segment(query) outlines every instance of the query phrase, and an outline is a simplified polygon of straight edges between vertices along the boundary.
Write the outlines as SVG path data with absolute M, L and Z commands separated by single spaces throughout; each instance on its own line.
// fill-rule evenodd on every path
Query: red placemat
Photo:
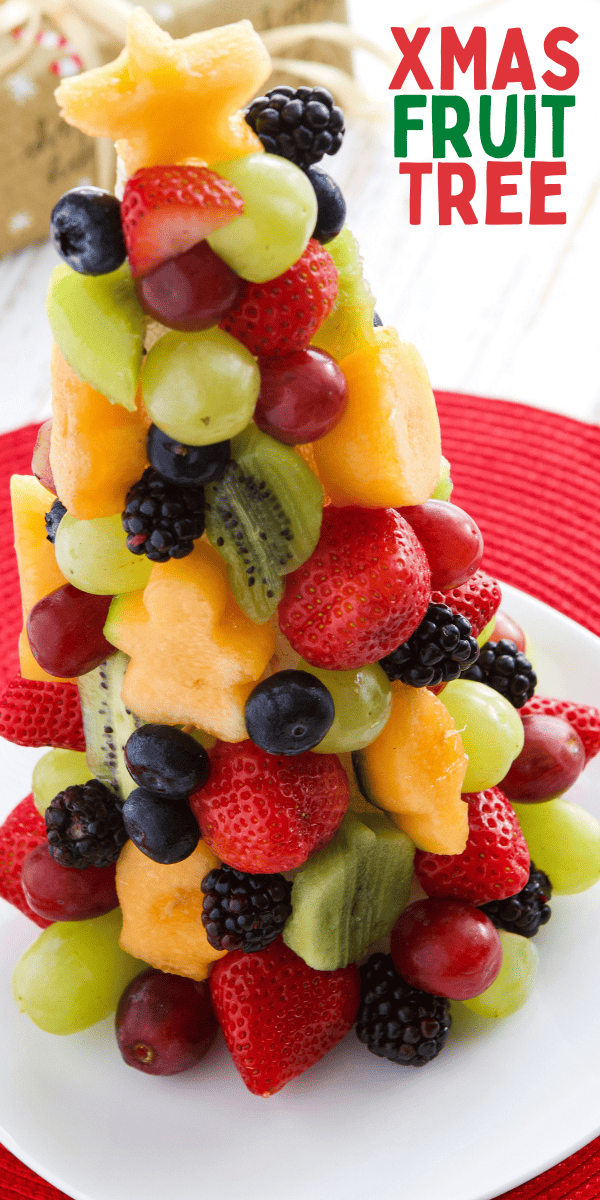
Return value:
M 455 487 L 452 499 L 470 513 L 482 529 L 486 547 L 484 565 L 489 572 L 548 603 L 596 633 L 600 633 L 600 508 L 595 501 L 600 473 L 600 428 L 511 402 L 438 392 L 437 399 L 442 428 L 444 453 L 450 459 Z M 0 603 L 3 617 L 0 638 L 0 687 L 19 669 L 15 646 L 22 621 L 7 488 L 10 473 L 29 473 L 36 425 L 0 437 Z M 599 1138 L 539 1177 L 505 1194 L 500 1200 L 600 1200 L 600 1142 Z M 0 1200 L 64 1200 L 64 1193 L 47 1184 L 0 1146 Z

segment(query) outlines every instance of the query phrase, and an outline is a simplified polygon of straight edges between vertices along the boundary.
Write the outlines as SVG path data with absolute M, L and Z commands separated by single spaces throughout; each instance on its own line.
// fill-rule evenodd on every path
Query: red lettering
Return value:
M 441 27 L 441 68 L 440 85 L 442 90 L 452 90 L 454 86 L 454 67 L 455 63 L 464 75 L 472 60 L 474 64 L 474 86 L 476 90 L 486 90 L 486 27 L 474 27 L 464 47 L 460 41 L 454 27 Z
M 452 224 L 452 208 L 456 209 L 464 224 L 469 225 L 477 223 L 477 218 L 470 203 L 475 193 L 476 187 L 476 177 L 472 167 L 467 164 L 461 164 L 439 163 L 438 168 L 438 191 L 439 225 L 448 225 Z M 462 181 L 461 192 L 454 194 L 452 190 L 452 178 L 457 175 Z
M 566 175 L 566 162 L 555 162 L 531 161 L 530 190 L 530 212 L 529 223 L 533 225 L 566 224 L 566 212 L 547 212 L 545 206 L 545 197 L 561 194 L 561 184 L 548 184 L 546 180 L 547 176 L 558 175 Z
M 492 86 L 492 90 L 504 90 L 509 83 L 520 83 L 524 91 L 535 90 L 535 81 L 521 28 L 508 28 L 503 47 L 499 58 L 496 72 Z M 512 63 L 513 57 L 517 59 L 514 68 Z
M 574 85 L 579 76 L 579 65 L 577 59 L 563 50 L 558 49 L 558 42 L 564 41 L 570 44 L 577 40 L 578 34 L 568 27 L 557 27 L 549 32 L 544 42 L 544 51 L 550 60 L 565 68 L 565 75 L 559 76 L 550 71 L 546 71 L 542 76 L 545 83 L 554 90 L 561 91 L 567 90 Z
M 514 225 L 522 223 L 522 213 L 513 211 L 506 212 L 502 208 L 502 197 L 507 196 L 513 196 L 517 194 L 517 187 L 515 183 L 505 184 L 502 179 L 506 175 L 522 175 L 522 162 L 488 161 L 486 172 L 486 213 L 485 224 L 490 225 Z
M 416 163 L 400 162 L 399 167 L 399 174 L 410 176 L 409 202 L 409 217 L 411 225 L 419 225 L 421 221 L 422 181 L 424 174 L 431 174 L 433 169 L 433 163 Z
M 397 90 L 401 88 L 407 76 L 411 71 L 419 88 L 423 90 L 433 90 L 433 85 L 419 59 L 419 54 L 430 31 L 430 28 L 418 28 L 411 41 L 408 37 L 405 29 L 401 27 L 392 27 L 391 31 L 398 46 L 403 54 L 403 58 L 389 86 L 390 89 Z

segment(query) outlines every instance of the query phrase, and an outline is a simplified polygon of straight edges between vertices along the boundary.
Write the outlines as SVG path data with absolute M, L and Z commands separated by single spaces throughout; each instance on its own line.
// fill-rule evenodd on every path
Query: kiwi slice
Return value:
M 338 362 L 358 348 L 376 344 L 373 322 L 375 299 L 363 274 L 363 264 L 357 240 L 345 225 L 341 232 L 327 244 L 327 251 L 332 256 L 338 272 L 338 293 L 334 309 L 321 325 L 310 343 L 329 352 Z
M 124 756 L 124 746 L 132 732 L 145 723 L 125 706 L 121 698 L 121 693 L 125 672 L 130 660 L 124 653 L 117 651 L 92 671 L 80 677 L 78 682 L 86 744 L 86 757 L 91 773 L 124 800 L 136 786 L 126 767 Z
M 393 824 L 384 813 L 356 813 L 348 811 L 333 841 L 312 856 L 295 874 L 291 895 L 292 913 L 284 928 L 283 938 L 287 945 L 311 967 L 318 970 L 332 970 L 344 966 L 362 956 L 369 946 L 390 932 L 399 914 L 408 905 L 413 872 L 414 846 L 410 838 Z
M 205 488 L 207 537 L 227 562 L 229 582 L 237 602 L 248 617 L 258 624 L 267 622 L 275 611 L 283 593 L 283 576 L 296 569 L 310 557 L 318 541 L 321 525 L 323 505 L 323 490 L 319 481 L 292 448 L 277 441 L 251 425 L 231 440 L 231 460 L 222 478 Z

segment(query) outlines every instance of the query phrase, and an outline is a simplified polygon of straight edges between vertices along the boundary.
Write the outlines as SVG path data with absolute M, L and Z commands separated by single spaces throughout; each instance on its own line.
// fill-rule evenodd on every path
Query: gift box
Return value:
M 126 0 L 71 0 L 61 7 L 54 5 L 55 15 L 39 15 L 40 7 L 29 0 L 6 0 L 0 7 L 0 161 L 3 183 L 0 195 L 0 256 L 47 238 L 49 213 L 62 194 L 69 189 L 89 182 L 110 188 L 114 179 L 114 161 L 111 146 L 99 141 L 95 149 L 89 138 L 60 120 L 53 92 L 61 78 L 116 58 L 124 41 L 127 18 L 133 6 Z M 221 0 L 146 0 L 144 6 L 153 18 L 174 37 L 185 37 L 192 33 L 248 17 L 259 32 L 291 26 L 346 21 L 346 0 Z M 351 68 L 350 49 L 331 40 L 314 36 L 275 49 L 278 65 L 283 57 L 297 61 L 299 69 L 290 75 L 279 68 L 265 88 L 277 82 L 310 82 L 310 64 L 323 62 L 347 73 Z

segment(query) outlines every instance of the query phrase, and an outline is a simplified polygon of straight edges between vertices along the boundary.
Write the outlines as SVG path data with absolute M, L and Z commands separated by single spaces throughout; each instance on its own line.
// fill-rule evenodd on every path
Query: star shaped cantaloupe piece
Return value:
M 198 541 L 189 556 L 153 566 L 148 584 L 143 590 L 114 598 L 104 631 L 110 643 L 130 656 L 122 690 L 123 703 L 140 717 L 149 723 L 193 725 L 225 741 L 236 742 L 247 738 L 243 706 L 256 683 L 266 669 L 274 652 L 275 634 L 271 624 L 257 625 L 243 614 L 228 587 L 226 563 L 207 541 Z
M 126 46 L 115 61 L 62 81 L 55 93 L 64 120 L 90 135 L 110 137 L 115 143 L 129 176 L 142 167 L 183 162 L 190 157 L 208 164 L 261 151 L 263 147 L 240 111 L 271 73 L 270 56 L 248 19 L 174 41 L 142 8 L 136 8 L 128 21 Z

